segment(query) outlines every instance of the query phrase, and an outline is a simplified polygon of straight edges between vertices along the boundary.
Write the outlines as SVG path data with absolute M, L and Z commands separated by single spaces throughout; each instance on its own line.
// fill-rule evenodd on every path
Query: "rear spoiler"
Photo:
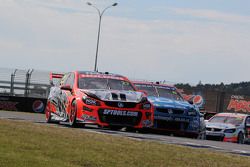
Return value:
M 63 79 L 64 73 L 55 73 L 51 72 L 50 75 L 50 83 L 51 85 L 55 85 L 59 80 L 61 80 L 62 77 Z
M 51 79 L 56 78 L 61 79 L 64 75 L 64 73 L 50 73 L 50 80 L 53 80 Z

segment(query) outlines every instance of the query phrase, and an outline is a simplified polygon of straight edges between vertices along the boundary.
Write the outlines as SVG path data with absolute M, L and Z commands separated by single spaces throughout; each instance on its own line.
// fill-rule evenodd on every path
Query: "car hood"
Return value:
M 206 125 L 207 128 L 211 128 L 226 129 L 232 129 L 236 128 L 236 126 L 232 124 L 224 123 L 215 123 L 207 122 Z
M 144 96 L 145 95 L 141 92 L 132 91 L 118 90 L 98 90 L 93 89 L 89 90 L 80 90 L 83 92 L 88 95 L 92 97 L 96 97 L 101 100 L 104 101 L 119 101 L 132 102 L 139 103 L 142 99 Z
M 159 97 L 149 96 L 148 99 L 154 106 L 155 107 L 173 108 L 179 109 L 183 109 L 183 110 L 187 109 L 194 108 L 194 106 L 190 104 L 186 101 L 179 101 L 166 98 Z

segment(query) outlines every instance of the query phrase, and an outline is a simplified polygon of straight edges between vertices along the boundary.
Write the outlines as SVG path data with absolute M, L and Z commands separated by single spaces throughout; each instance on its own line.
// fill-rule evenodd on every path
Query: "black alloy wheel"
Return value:
M 238 138 L 237 143 L 241 144 L 245 144 L 244 143 L 245 138 L 243 133 L 241 131 L 238 135 Z

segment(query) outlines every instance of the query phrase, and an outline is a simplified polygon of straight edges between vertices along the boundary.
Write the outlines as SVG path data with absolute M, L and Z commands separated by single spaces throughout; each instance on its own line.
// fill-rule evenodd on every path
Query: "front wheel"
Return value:
M 245 144 L 244 143 L 245 138 L 243 133 L 241 131 L 238 135 L 238 138 L 237 143 L 241 144 Z
M 77 113 L 77 107 L 75 99 L 72 103 L 71 108 L 70 114 L 69 117 L 69 125 L 72 127 L 77 127 L 78 123 L 77 125 L 76 117 Z

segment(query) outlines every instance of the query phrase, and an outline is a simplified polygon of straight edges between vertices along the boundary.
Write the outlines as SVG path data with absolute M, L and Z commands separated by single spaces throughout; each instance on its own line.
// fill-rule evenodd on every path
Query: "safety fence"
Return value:
M 41 71 L 32 69 L 24 70 L 20 69 L 16 69 L 0 68 L 0 109 L 5 110 L 25 111 L 36 112 L 44 112 L 48 95 L 49 95 L 49 91 L 51 86 L 50 81 L 50 72 L 46 71 Z

